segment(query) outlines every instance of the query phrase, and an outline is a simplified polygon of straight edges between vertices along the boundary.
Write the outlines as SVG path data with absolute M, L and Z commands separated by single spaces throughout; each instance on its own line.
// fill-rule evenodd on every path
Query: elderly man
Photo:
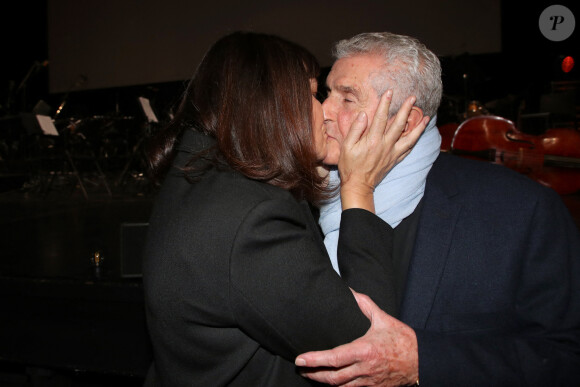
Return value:
M 580 238 L 577 227 L 557 194 L 523 176 L 502 167 L 439 153 L 440 136 L 435 125 L 435 115 L 442 93 L 440 63 L 436 56 L 415 38 L 387 33 L 366 33 L 338 43 L 335 49 L 336 61 L 327 79 L 329 94 L 323 105 L 329 138 L 328 165 L 337 163 L 341 143 L 358 112 L 363 111 L 372 119 L 381 95 L 386 89 L 394 89 L 393 111 L 410 95 L 417 96 L 416 107 L 408 122 L 407 132 L 412 131 L 425 115 L 433 119 L 407 158 L 395 167 L 375 190 L 375 208 L 393 239 L 385 240 L 385 249 L 393 249 L 392 261 L 343 261 L 336 256 L 340 217 L 339 200 L 321 207 L 320 224 L 325 234 L 325 243 L 335 267 L 354 290 L 378 300 L 387 299 L 377 303 L 386 313 L 365 296 L 356 294 L 359 305 L 372 324 L 366 335 L 351 343 L 331 350 L 300 355 L 295 361 L 306 377 L 329 384 L 355 386 L 379 385 L 390 386 L 415 384 L 455 386 L 538 385 L 578 385 L 580 378 Z M 355 238 L 366 238 L 363 231 L 349 230 L 347 234 Z M 333 172 L 330 179 L 337 180 L 338 176 Z

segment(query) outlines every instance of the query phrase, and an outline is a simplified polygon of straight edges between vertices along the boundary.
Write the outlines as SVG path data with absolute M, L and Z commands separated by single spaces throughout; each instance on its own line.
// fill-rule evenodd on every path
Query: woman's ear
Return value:
M 404 130 L 401 135 L 403 137 L 407 135 L 408 134 L 420 124 L 424 116 L 424 114 L 421 108 L 414 106 L 410 112 L 408 117 L 407 120 L 407 124 Z

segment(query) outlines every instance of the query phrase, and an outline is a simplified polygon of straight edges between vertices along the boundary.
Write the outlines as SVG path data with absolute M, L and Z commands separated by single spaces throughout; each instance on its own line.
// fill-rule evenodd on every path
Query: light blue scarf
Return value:
M 424 194 L 427 175 L 440 151 L 441 137 L 436 126 L 436 116 L 434 116 L 409 155 L 392 169 L 375 189 L 374 198 L 376 214 L 394 228 L 405 218 L 413 212 Z M 337 248 L 341 215 L 341 203 L 339 195 L 321 206 L 319 223 L 325 236 L 324 242 L 334 268 L 339 273 L 337 258 Z M 340 178 L 336 169 L 330 172 L 330 183 L 334 185 L 338 184 Z

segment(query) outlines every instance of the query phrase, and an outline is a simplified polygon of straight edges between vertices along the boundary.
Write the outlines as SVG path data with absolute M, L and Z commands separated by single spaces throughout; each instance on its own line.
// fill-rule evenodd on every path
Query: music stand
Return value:
M 115 184 L 117 187 L 122 185 L 125 181 L 128 174 L 129 169 L 134 162 L 139 162 L 142 168 L 144 168 L 146 164 L 143 146 L 144 146 L 145 138 L 151 134 L 154 126 L 159 124 L 159 121 L 152 107 L 149 99 L 141 96 L 142 97 L 138 97 L 138 102 L 147 121 L 146 123 L 144 132 L 140 135 L 137 141 L 133 147 L 123 168 L 117 179 Z M 142 179 L 146 179 L 146 175 L 143 170 L 139 175 Z

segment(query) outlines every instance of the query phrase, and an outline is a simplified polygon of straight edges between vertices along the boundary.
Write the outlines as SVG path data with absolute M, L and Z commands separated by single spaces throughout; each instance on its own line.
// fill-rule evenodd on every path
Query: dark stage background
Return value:
M 558 67 L 563 56 L 579 54 L 578 32 L 562 42 L 550 41 L 542 36 L 538 27 L 539 13 L 553 2 L 536 0 L 520 5 L 515 2 L 492 0 L 447 0 L 442 2 L 418 1 L 403 3 L 367 0 L 355 4 L 350 1 L 257 1 L 249 4 L 228 0 L 206 3 L 172 0 L 161 3 L 150 0 L 82 2 L 71 0 L 4 2 L 1 7 L 4 20 L 0 27 L 3 38 L 3 59 L 0 64 L 0 107 L 5 115 L 31 111 L 40 99 L 48 103 L 53 115 L 64 98 L 78 110 L 68 106 L 59 116 L 76 116 L 106 113 L 131 113 L 134 95 L 130 95 L 128 106 L 123 105 L 124 94 L 145 93 L 157 99 L 159 114 L 165 114 L 183 86 L 183 82 L 191 77 L 203 53 L 219 36 L 239 28 L 278 34 L 302 44 L 314 52 L 324 66 L 331 65 L 330 46 L 332 42 L 362 31 L 387 30 L 416 36 L 427 44 L 442 60 L 444 68 L 445 94 L 456 99 L 475 100 L 485 103 L 513 95 L 519 97 L 535 89 L 546 92 L 552 81 L 578 80 L 578 68 L 566 75 Z M 578 5 L 571 1 L 560 2 L 577 15 Z M 102 91 L 84 95 L 81 91 Z

